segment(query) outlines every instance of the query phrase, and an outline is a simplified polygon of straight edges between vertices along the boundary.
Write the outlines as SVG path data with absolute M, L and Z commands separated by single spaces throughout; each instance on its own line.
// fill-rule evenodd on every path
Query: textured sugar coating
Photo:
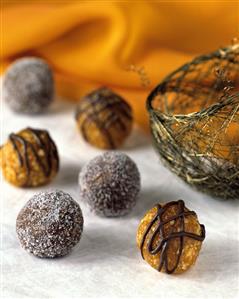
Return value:
M 102 87 L 88 94 L 81 99 L 77 107 L 76 116 L 77 125 L 84 139 L 93 146 L 103 149 L 115 149 L 122 145 L 131 132 L 133 120 L 132 110 L 130 106 L 122 97 L 106 87 Z
M 162 205 L 157 206 L 148 211 L 141 221 L 138 228 L 137 235 L 137 244 L 141 251 L 142 257 L 154 268 L 159 271 L 165 272 L 169 274 L 179 274 L 189 269 L 196 261 L 200 251 L 202 243 L 205 237 L 205 231 L 204 226 L 199 223 L 197 216 L 194 211 L 189 211 L 184 205 L 183 200 Z M 181 204 L 182 210 L 179 209 Z
M 50 192 L 42 192 L 32 197 L 21 210 L 18 215 L 16 223 L 16 229 L 18 237 L 23 248 L 36 256 L 50 258 L 66 255 L 80 240 L 83 229 L 83 217 L 81 209 L 78 203 L 74 201 L 70 195 L 61 191 L 54 191 Z
M 107 152 L 102 155 L 96 157 L 85 166 L 80 173 L 79 177 L 79 181 L 81 196 L 88 204 L 90 207 L 97 215 L 111 217 L 118 216 L 122 216 L 129 213 L 135 205 L 140 189 L 140 175 L 137 167 L 133 160 L 124 154 L 117 152 Z
M 15 134 L 13 133 L 9 135 L 9 138 L 6 144 L 0 148 L 0 164 L 5 179 L 12 184 L 19 187 L 35 187 L 49 183 L 57 174 L 59 167 L 59 158 L 56 146 L 50 135 L 46 130 L 34 129 L 28 127 Z
M 6 72 L 3 79 L 3 97 L 5 101 L 10 107 L 13 110 L 20 113 L 35 114 L 43 112 L 49 105 L 52 102 L 54 94 L 54 83 L 53 76 L 52 72 L 47 63 L 43 60 L 38 58 L 29 57 L 19 59 L 10 66 Z

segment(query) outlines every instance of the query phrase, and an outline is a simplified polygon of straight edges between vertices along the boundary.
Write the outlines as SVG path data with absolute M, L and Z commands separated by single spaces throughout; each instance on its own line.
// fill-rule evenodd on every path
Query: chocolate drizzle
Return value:
M 47 131 L 38 129 L 26 128 L 24 131 L 32 135 L 34 138 L 39 149 L 24 137 L 21 134 L 23 131 L 18 134 L 10 134 L 9 139 L 17 155 L 20 167 L 25 167 L 27 174 L 27 180 L 24 186 L 27 186 L 31 171 L 31 167 L 29 157 L 29 151 L 31 151 L 41 169 L 45 176 L 45 177 L 49 177 L 51 175 L 53 164 L 53 159 L 55 162 L 56 171 L 58 171 L 59 165 L 59 159 L 57 150 L 55 145 L 53 141 Z M 40 156 L 38 152 L 41 149 L 44 153 L 44 157 Z M 45 138 L 42 136 L 45 135 Z
M 84 139 L 88 141 L 86 126 L 89 122 L 94 122 L 95 124 L 106 136 L 111 148 L 115 148 L 114 141 L 109 131 L 110 126 L 114 123 L 118 123 L 122 131 L 126 131 L 127 127 L 120 116 L 123 115 L 127 119 L 131 121 L 132 119 L 132 113 L 131 108 L 125 100 L 119 96 L 115 94 L 110 90 L 106 88 L 101 88 L 86 96 L 84 100 L 80 104 L 77 110 L 76 115 L 76 119 L 85 114 L 85 118 L 81 125 L 81 129 Z M 110 113 L 104 121 L 100 120 L 99 115 L 102 112 L 110 109 Z M 82 103 L 87 103 L 86 107 L 82 109 L 81 107 Z
M 144 244 L 148 234 L 152 228 L 155 223 L 155 229 L 152 234 L 147 245 L 147 249 L 150 254 L 153 255 L 160 253 L 160 260 L 158 268 L 158 271 L 161 271 L 164 265 L 166 273 L 170 274 L 174 272 L 178 266 L 180 261 L 180 258 L 182 254 L 184 245 L 184 238 L 187 237 L 202 242 L 205 238 L 205 229 L 204 225 L 200 225 L 201 227 L 201 235 L 199 235 L 185 231 L 185 217 L 192 215 L 196 215 L 196 213 L 192 211 L 185 211 L 185 203 L 182 200 L 174 201 L 168 203 L 162 207 L 159 203 L 157 206 L 157 212 L 156 214 L 149 224 L 143 235 L 140 246 L 141 252 L 142 257 L 144 258 L 143 254 L 143 250 Z M 169 270 L 168 263 L 168 252 L 170 241 L 175 239 L 179 239 L 179 248 L 177 257 L 176 262 L 173 268 Z M 173 224 L 170 232 L 165 236 L 164 225 L 172 221 L 175 221 L 174 225 L 178 219 L 179 222 L 180 231 L 174 232 L 175 227 Z M 167 209 L 173 206 L 177 206 L 178 210 L 175 215 L 167 219 L 163 220 L 163 216 Z M 153 246 L 157 237 L 161 236 L 160 237 L 160 241 L 154 249 Z

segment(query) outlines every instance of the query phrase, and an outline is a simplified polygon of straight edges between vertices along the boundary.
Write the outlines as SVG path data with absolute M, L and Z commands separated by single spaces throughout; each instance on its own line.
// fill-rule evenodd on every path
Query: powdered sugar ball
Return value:
M 19 213 L 16 222 L 16 231 L 21 244 L 24 249 L 38 257 L 46 257 L 51 258 L 66 255 L 80 240 L 83 229 L 83 217 L 81 209 L 78 203 L 74 201 L 70 195 L 62 191 L 50 191 L 48 192 L 42 192 L 33 196 L 26 204 Z
M 135 205 L 140 189 L 140 176 L 138 168 L 132 159 L 125 154 L 111 151 L 113 152 L 107 152 L 102 155 L 96 157 L 85 166 L 80 173 L 79 178 L 80 191 L 82 199 L 89 205 L 92 211 L 101 216 L 111 217 L 118 216 L 122 216 L 129 213 Z
M 31 114 L 35 114 L 43 112 L 49 105 L 52 102 L 54 93 L 54 84 L 52 72 L 50 68 L 47 63 L 43 60 L 38 58 L 30 57 L 17 59 L 7 70 L 4 76 L 3 81 L 3 95 L 4 99 L 11 109 L 15 111 L 20 113 Z

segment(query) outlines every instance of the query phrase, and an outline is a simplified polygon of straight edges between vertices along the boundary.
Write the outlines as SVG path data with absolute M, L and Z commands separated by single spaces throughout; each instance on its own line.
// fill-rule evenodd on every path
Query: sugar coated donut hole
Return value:
M 74 201 L 70 195 L 62 191 L 57 190 L 53 191 L 42 192 L 33 196 L 20 211 L 17 217 L 16 224 L 16 230 L 21 246 L 27 251 L 38 257 L 52 258 L 66 255 L 80 240 L 83 229 L 83 217 L 81 209 L 78 203 Z
M 82 201 L 86 203 L 94 213 L 100 216 L 111 217 L 123 216 L 131 212 L 136 203 L 140 189 L 140 173 L 134 161 L 125 154 L 113 151 L 102 154 L 92 159 L 89 163 L 85 165 L 79 175 L 79 184 Z
M 28 114 L 38 114 L 43 112 L 46 110 L 53 100 L 54 94 L 54 83 L 53 74 L 47 62 L 42 59 L 37 58 L 33 57 L 25 57 L 17 60 L 9 66 L 3 78 L 3 97 L 5 101 L 12 110 L 19 113 Z

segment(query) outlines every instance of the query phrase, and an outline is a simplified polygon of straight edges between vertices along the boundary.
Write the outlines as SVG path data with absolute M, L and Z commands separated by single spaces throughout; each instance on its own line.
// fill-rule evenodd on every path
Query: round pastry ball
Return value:
M 52 102 L 54 94 L 54 84 L 53 75 L 51 70 L 47 63 L 43 60 L 38 58 L 29 57 L 16 60 L 7 70 L 4 76 L 3 81 L 3 95 L 4 99 L 11 109 L 16 112 L 28 114 L 35 114 L 43 112 L 49 105 Z
M 85 202 L 89 205 L 91 210 L 96 214 L 102 216 L 111 217 L 122 216 L 129 213 L 135 205 L 140 189 L 140 176 L 138 168 L 132 159 L 125 154 L 117 152 L 107 152 L 102 155 L 96 157 L 89 162 L 81 171 L 79 177 L 79 181 L 81 196 Z
M 142 257 L 154 268 L 159 271 L 165 272 L 169 274 L 175 273 L 176 274 L 184 272 L 190 268 L 195 263 L 200 251 L 202 243 L 205 237 L 205 227 L 199 223 L 196 213 L 186 208 L 183 200 L 173 201 L 163 205 L 159 204 L 147 212 L 141 221 L 137 233 L 137 244 L 141 251 Z
M 133 121 L 132 110 L 128 103 L 120 96 L 107 88 L 100 88 L 82 98 L 78 106 L 76 113 L 76 119 L 79 130 L 86 141 L 96 147 L 103 149 L 115 149 L 122 145 L 131 132 Z
M 83 217 L 81 209 L 78 203 L 72 199 L 70 195 L 62 191 L 51 191 L 49 192 L 44 192 L 34 195 L 19 212 L 16 222 L 16 229 L 18 237 L 22 247 L 30 253 L 34 254 L 36 256 L 50 258 L 66 255 L 80 240 L 83 229 Z
M 55 144 L 46 130 L 35 129 L 31 128 L 26 128 L 15 134 L 14 133 L 10 134 L 7 143 L 0 148 L 0 165 L 2 169 L 3 175 L 7 181 L 16 186 L 21 187 L 35 187 L 49 183 L 57 174 L 59 167 L 59 159 L 57 149 Z

